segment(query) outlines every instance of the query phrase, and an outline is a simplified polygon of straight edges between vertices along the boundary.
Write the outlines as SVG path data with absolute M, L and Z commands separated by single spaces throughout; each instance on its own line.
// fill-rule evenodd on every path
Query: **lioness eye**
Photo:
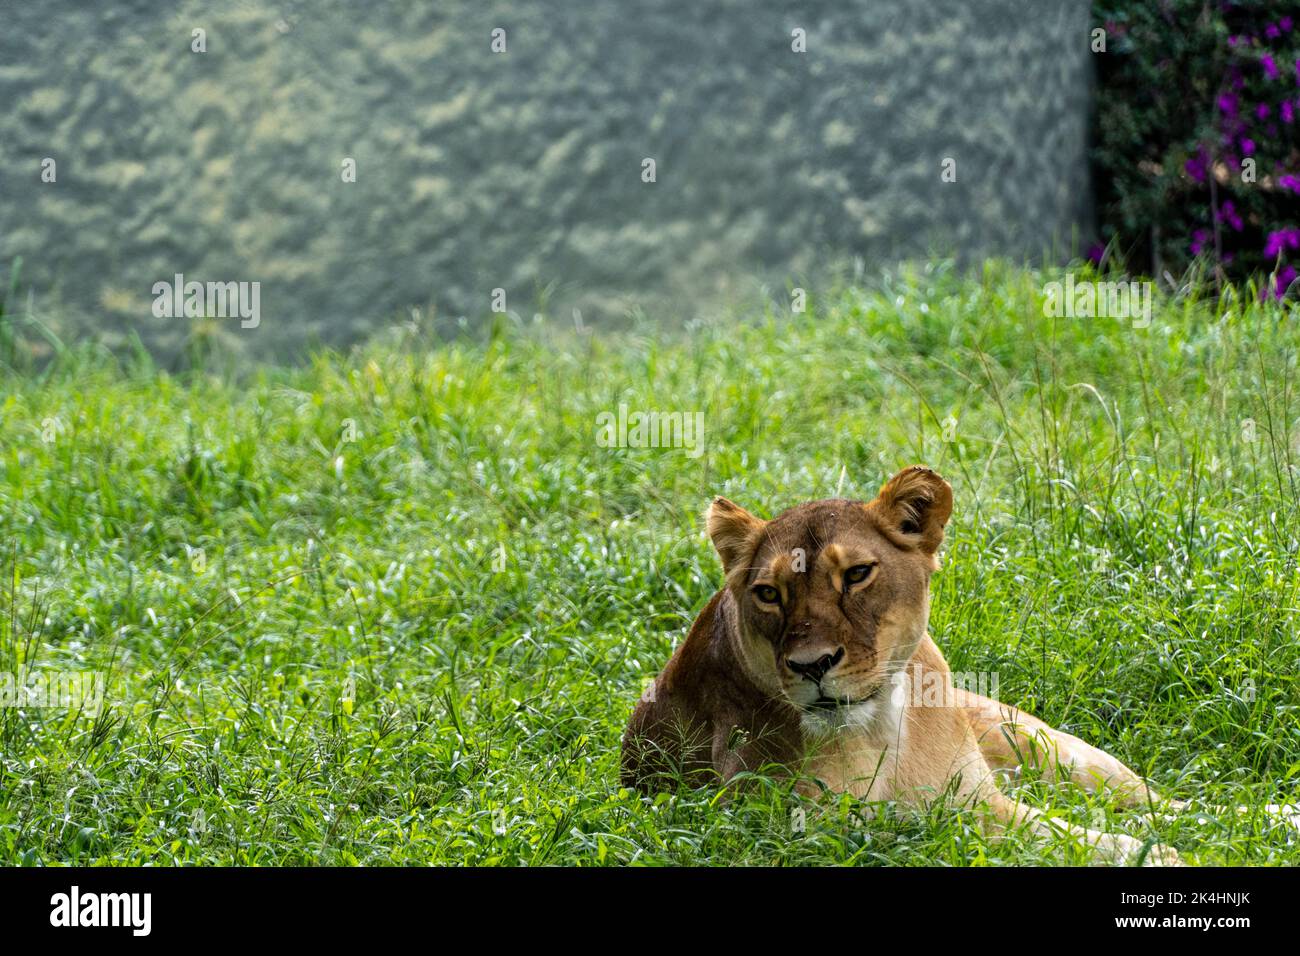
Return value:
M 756 597 L 763 603 L 779 603 L 779 593 L 775 587 L 768 585 L 758 585 L 753 590 Z
M 860 583 L 868 577 L 875 566 L 866 564 L 852 567 L 846 571 L 844 578 L 846 585 L 850 585 Z

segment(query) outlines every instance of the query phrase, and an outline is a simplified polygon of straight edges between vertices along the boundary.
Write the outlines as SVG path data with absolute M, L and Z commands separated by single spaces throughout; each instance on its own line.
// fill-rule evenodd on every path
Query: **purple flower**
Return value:
M 1270 277 L 1266 286 L 1260 293 L 1261 301 L 1270 296 L 1276 300 L 1281 300 L 1285 295 L 1292 282 L 1296 279 L 1297 275 L 1296 269 L 1290 265 L 1286 265 L 1278 271 L 1275 277 Z
M 1279 21 L 1279 26 L 1282 32 L 1288 32 L 1292 29 L 1293 21 L 1290 16 L 1283 16 Z
M 1273 24 L 1268 24 L 1265 30 L 1265 36 L 1270 39 L 1277 39 L 1280 35 L 1280 31 L 1277 25 Z
M 1243 221 L 1240 215 L 1236 212 L 1234 201 L 1228 200 L 1221 206 L 1217 217 L 1218 221 L 1225 222 L 1232 226 L 1235 231 L 1241 231 L 1243 227 Z
M 1087 259 L 1095 265 L 1100 265 L 1102 259 L 1105 251 L 1105 247 L 1099 243 L 1093 243 L 1088 249 L 1086 255 Z
M 1294 118 L 1294 109 L 1291 101 L 1287 100 L 1282 103 L 1280 109 L 1280 114 L 1283 121 L 1289 124 L 1293 122 Z
M 1241 141 L 1241 148 L 1244 155 L 1249 156 L 1253 155 L 1255 148 L 1255 144 L 1253 140 L 1249 138 L 1243 137 Z
M 1237 117 L 1238 99 L 1236 95 L 1228 93 L 1224 93 L 1219 96 L 1217 104 L 1221 112 L 1230 117 Z M 1297 64 L 1298 71 L 1300 69 L 1300 60 Z
M 1185 161 L 1185 171 L 1198 183 L 1204 183 L 1207 177 L 1208 157 L 1204 146 L 1200 146 L 1195 153 Z
M 1265 103 L 1260 103 L 1256 109 L 1256 115 L 1260 120 L 1264 120 L 1268 118 L 1271 112 L 1270 107 Z
M 1209 230 L 1202 228 L 1194 230 L 1190 250 L 1193 256 L 1200 255 L 1207 243 L 1210 235 Z
M 1265 258 L 1274 259 L 1286 249 L 1300 250 L 1300 229 L 1291 228 L 1269 232 L 1264 252 Z
M 1292 174 L 1284 174 L 1279 178 L 1278 183 L 1280 188 L 1294 192 L 1300 193 L 1300 178 Z
M 1268 54 L 1264 54 L 1261 61 L 1266 76 L 1270 79 L 1277 79 L 1279 75 L 1278 69 L 1272 56 Z M 1300 70 L 1300 60 L 1296 65 Z

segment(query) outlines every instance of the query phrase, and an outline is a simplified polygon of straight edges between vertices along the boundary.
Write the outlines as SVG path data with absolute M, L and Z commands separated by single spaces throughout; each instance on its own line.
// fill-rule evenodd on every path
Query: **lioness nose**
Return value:
M 827 672 L 841 661 L 844 655 L 844 648 L 839 648 L 833 653 L 827 653 L 809 661 L 802 661 L 788 657 L 786 661 L 787 666 L 795 672 L 814 681 L 819 681 Z

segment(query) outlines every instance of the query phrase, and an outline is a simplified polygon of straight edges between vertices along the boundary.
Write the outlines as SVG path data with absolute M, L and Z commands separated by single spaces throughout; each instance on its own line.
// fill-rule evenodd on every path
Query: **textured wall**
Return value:
M 1091 71 L 1086 0 L 844 0 L 774 4 L 740 0 L 586 0 L 378 2 L 77 3 L 0 1 L 0 268 L 20 254 L 37 302 L 63 325 L 113 334 L 132 329 L 163 349 L 176 342 L 186 322 L 153 317 L 151 285 L 169 277 L 261 282 L 261 326 L 234 333 L 259 347 L 353 338 L 418 305 L 446 320 L 484 315 L 492 287 L 505 287 L 510 308 L 530 316 L 543 298 L 564 317 L 577 304 L 592 322 L 642 305 L 684 317 L 763 278 L 778 283 L 850 255 L 879 263 L 930 250 L 1034 256 L 1067 245 L 1087 217 L 1086 128 Z M 490 52 L 490 31 L 507 29 L 508 53 Z M 39 181 L 43 157 L 57 160 L 57 183 Z M 642 158 L 656 159 L 658 183 L 641 183 Z M 940 182 L 942 158 L 957 160 L 957 183 Z M 194 27 L 206 28 L 208 53 L 189 50 Z M 807 30 L 807 54 L 790 52 L 794 27 Z M 342 158 L 357 159 L 357 183 L 341 182 Z

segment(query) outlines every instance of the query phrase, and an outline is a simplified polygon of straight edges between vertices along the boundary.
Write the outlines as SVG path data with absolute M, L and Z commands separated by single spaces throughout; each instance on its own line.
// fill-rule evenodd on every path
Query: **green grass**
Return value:
M 924 461 L 952 481 L 957 503 L 934 593 L 931 631 L 955 670 L 996 672 L 1000 696 L 1116 754 L 1177 798 L 1250 807 L 1300 798 L 1297 492 L 1296 315 L 1277 306 L 1220 305 L 1193 289 L 1157 300 L 1153 325 L 1043 317 L 1040 275 L 991 264 L 977 281 L 938 267 L 812 298 L 809 312 L 608 335 L 499 323 L 481 343 L 437 344 L 410 330 L 346 356 L 321 355 L 299 370 L 264 369 L 241 379 L 181 376 L 74 351 L 39 376 L 11 376 L 0 389 L 1 670 L 106 671 L 108 705 L 97 718 L 50 709 L 0 708 L 0 862 L 174 864 L 964 864 L 1081 862 L 1077 848 L 981 838 L 974 813 L 942 807 L 920 814 L 843 799 L 819 810 L 775 782 L 733 799 L 705 789 L 647 800 L 618 788 L 617 743 L 632 704 L 721 579 L 698 515 L 718 492 L 764 514 L 837 491 L 868 498 L 898 466 Z M 1038 802 L 1069 818 L 1160 839 L 1196 863 L 1300 864 L 1298 834 L 1260 813 L 1159 823 L 1117 812 L 1082 793 L 1028 784 Z M 707 453 L 597 447 L 594 417 L 618 406 L 705 412 Z

